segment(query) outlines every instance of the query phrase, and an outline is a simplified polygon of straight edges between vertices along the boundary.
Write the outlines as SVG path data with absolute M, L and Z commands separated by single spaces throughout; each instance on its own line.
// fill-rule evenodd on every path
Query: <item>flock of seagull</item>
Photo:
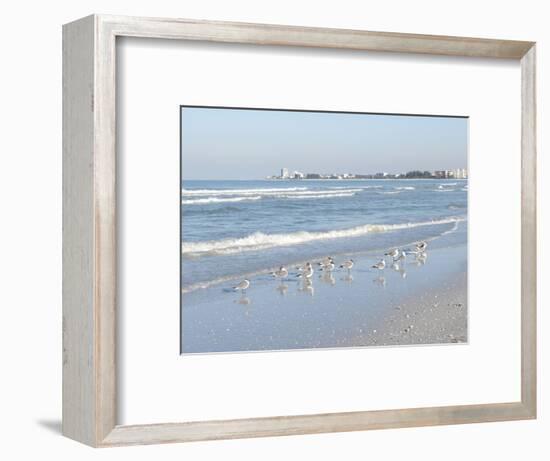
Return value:
M 405 262 L 407 254 L 414 254 L 420 262 L 425 261 L 427 257 L 426 248 L 427 250 L 427 241 L 422 241 L 415 244 L 414 250 L 406 249 L 394 248 L 390 250 L 375 264 L 370 267 L 382 271 L 386 269 L 386 257 L 391 258 L 391 262 L 393 267 Z M 314 269 L 312 263 L 308 262 L 305 265 L 296 267 L 298 273 L 296 277 L 305 281 L 309 281 L 314 276 Z M 317 263 L 319 270 L 329 274 L 337 268 L 335 261 L 331 256 L 327 256 L 321 261 Z M 274 278 L 284 280 L 289 276 L 289 270 L 284 266 L 280 266 L 279 269 L 271 273 Z M 250 280 L 245 279 L 231 289 L 235 291 L 240 291 L 244 294 L 250 286 Z M 349 273 L 354 266 L 354 259 L 348 259 L 337 267 L 340 269 L 345 269 Z

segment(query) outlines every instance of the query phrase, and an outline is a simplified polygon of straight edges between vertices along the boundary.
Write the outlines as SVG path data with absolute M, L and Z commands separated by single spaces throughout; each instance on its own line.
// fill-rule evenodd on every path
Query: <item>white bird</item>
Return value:
M 314 272 L 314 270 L 311 264 L 312 263 L 307 262 L 304 271 L 300 274 L 298 274 L 298 277 L 301 278 L 306 278 L 308 279 L 312 277 Z
M 244 293 L 249 287 L 250 285 L 250 281 L 246 279 L 242 281 L 239 284 L 234 287 L 233 288 L 234 291 L 239 291 L 239 290 Z
M 394 258 L 394 262 L 401 262 L 405 261 L 406 257 L 406 255 L 405 251 L 401 251 L 399 255 L 395 260 Z
M 385 253 L 385 256 L 389 256 L 394 259 L 395 258 L 399 255 L 399 250 L 398 248 L 394 248 L 389 251 L 390 252 Z
M 284 278 L 288 276 L 288 271 L 284 266 L 280 266 L 279 270 L 276 271 L 271 273 L 275 278 Z
M 339 266 L 340 268 L 344 268 L 348 270 L 350 270 L 352 269 L 354 265 L 354 261 L 351 259 L 347 261 L 346 261 Z
M 330 272 L 334 270 L 335 266 L 336 265 L 332 262 L 327 263 L 329 264 L 322 265 L 320 270 L 325 271 L 326 271 Z
M 381 270 L 385 269 L 386 265 L 386 263 L 384 259 L 381 259 L 380 261 L 372 266 L 371 267 L 376 269 Z
M 424 252 L 426 250 L 427 246 L 427 242 L 423 241 L 422 241 L 418 243 L 417 242 L 416 247 L 417 251 L 422 252 Z
M 321 267 L 329 265 L 330 263 L 334 263 L 334 261 L 332 257 L 330 256 L 328 256 L 321 261 L 316 264 Z

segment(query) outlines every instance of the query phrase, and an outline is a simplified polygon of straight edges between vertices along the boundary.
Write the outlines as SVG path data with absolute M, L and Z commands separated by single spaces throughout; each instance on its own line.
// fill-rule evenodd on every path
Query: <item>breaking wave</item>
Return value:
M 199 195 L 207 195 L 211 196 L 222 195 L 252 195 L 268 193 L 281 193 L 297 191 L 306 191 L 308 187 L 295 187 L 291 188 L 266 188 L 244 189 L 182 189 L 182 195 L 194 196 Z
M 224 198 L 212 197 L 197 199 L 182 200 L 181 204 L 188 205 L 197 205 L 215 203 L 237 202 L 254 200 L 258 200 L 262 198 L 261 196 L 247 196 L 245 197 L 232 197 Z
M 181 203 L 184 205 L 198 205 L 224 203 L 259 200 L 263 198 L 300 199 L 321 199 L 326 198 L 349 197 L 356 195 L 357 190 L 340 190 L 338 191 L 308 192 L 271 193 L 263 195 L 256 195 L 232 197 L 209 197 L 199 198 L 183 199 Z
M 257 232 L 242 238 L 226 239 L 213 241 L 183 242 L 181 249 L 183 256 L 192 258 L 204 255 L 222 255 L 261 250 L 275 247 L 296 245 L 321 240 L 356 237 L 372 233 L 409 229 L 418 227 L 456 223 L 465 220 L 463 216 L 429 221 L 395 224 L 368 224 L 346 229 L 321 232 L 310 232 L 302 231 L 284 234 L 268 234 Z
M 355 195 L 355 192 L 349 192 L 345 192 L 331 193 L 307 194 L 281 194 L 274 197 L 278 198 L 299 199 L 318 199 L 322 198 L 345 197 L 350 197 Z

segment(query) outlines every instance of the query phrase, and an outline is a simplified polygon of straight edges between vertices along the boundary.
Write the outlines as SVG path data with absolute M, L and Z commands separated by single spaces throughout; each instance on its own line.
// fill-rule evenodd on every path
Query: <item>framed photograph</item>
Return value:
M 535 44 L 531 42 L 252 24 L 92 15 L 64 26 L 63 241 L 63 434 L 94 447 L 529 419 L 536 418 L 536 197 Z
M 467 219 L 468 191 L 467 169 L 468 121 L 466 117 L 358 113 L 185 106 L 181 108 L 182 242 L 181 353 L 195 353 L 457 343 L 467 343 Z

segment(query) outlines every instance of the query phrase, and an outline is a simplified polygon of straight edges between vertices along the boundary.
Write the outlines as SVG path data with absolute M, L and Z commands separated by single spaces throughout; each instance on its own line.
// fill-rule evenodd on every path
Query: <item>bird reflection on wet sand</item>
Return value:
M 279 293 L 281 296 L 285 296 L 287 294 L 288 290 L 288 285 L 282 283 L 276 287 L 276 289 Z
M 342 280 L 340 281 L 346 282 L 350 284 L 354 281 L 353 275 L 350 274 L 352 273 L 348 273 L 347 275 L 339 279 Z
M 324 272 L 322 276 L 320 278 L 322 282 L 333 286 L 334 285 L 336 284 L 336 281 L 332 273 L 333 272 Z
M 376 278 L 373 281 L 374 284 L 383 288 L 385 288 L 386 284 L 386 279 L 384 276 L 380 276 Z
M 404 262 L 401 266 L 399 263 L 394 262 L 391 267 L 394 271 L 400 274 L 400 275 L 403 279 L 406 278 L 407 275 Z
M 238 300 L 234 301 L 235 302 L 242 305 L 247 305 L 245 306 L 251 305 L 252 302 L 250 298 L 243 294 Z
M 301 285 L 298 289 L 300 291 L 310 295 L 310 296 L 314 296 L 314 289 L 312 280 L 308 279 L 304 279 Z
M 427 259 L 428 256 L 426 252 L 416 253 L 415 261 L 418 267 L 419 266 L 423 265 L 426 263 Z

